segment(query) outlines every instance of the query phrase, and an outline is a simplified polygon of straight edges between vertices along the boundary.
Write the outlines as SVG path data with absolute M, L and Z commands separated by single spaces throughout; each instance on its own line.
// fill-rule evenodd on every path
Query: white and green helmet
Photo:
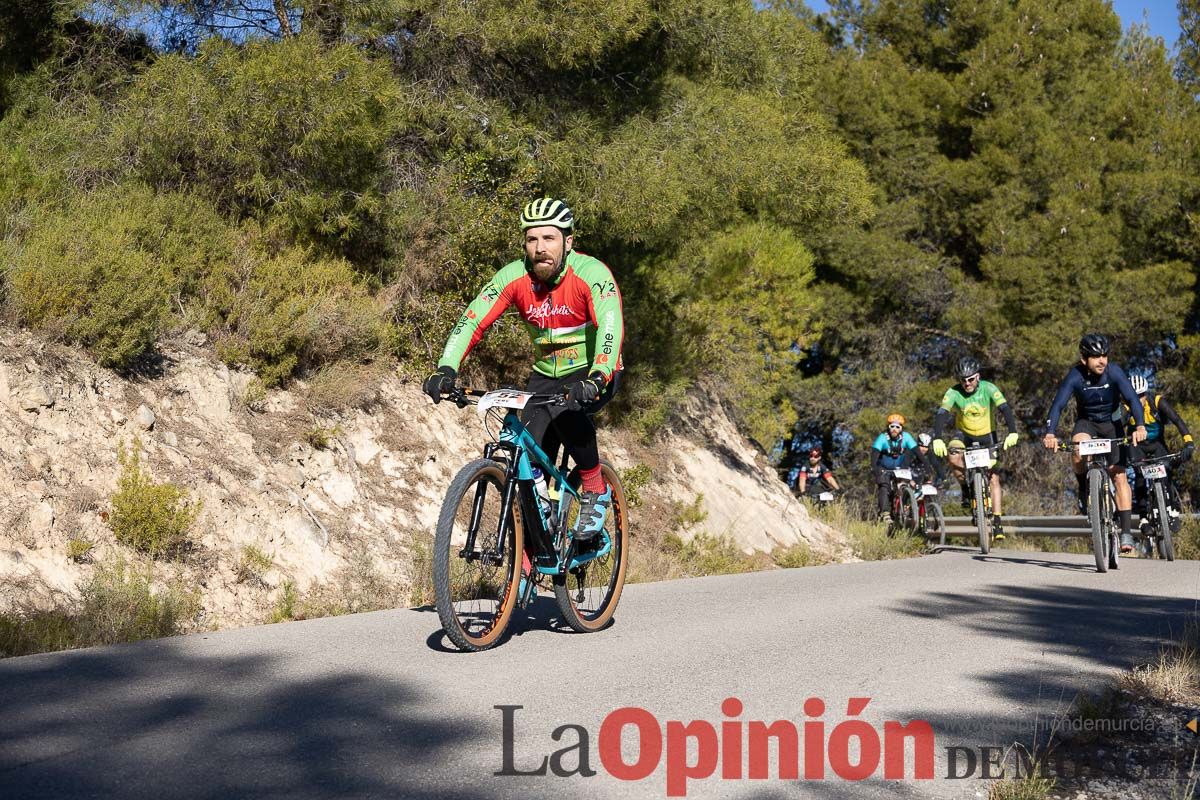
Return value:
M 523 208 L 520 219 L 522 232 L 531 228 L 545 226 L 554 226 L 559 228 L 569 235 L 573 231 L 574 218 L 571 210 L 563 201 L 547 197 L 532 201 Z

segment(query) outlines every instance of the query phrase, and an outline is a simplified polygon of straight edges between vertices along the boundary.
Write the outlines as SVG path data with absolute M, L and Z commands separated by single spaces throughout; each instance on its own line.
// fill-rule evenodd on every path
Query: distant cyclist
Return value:
M 1165 440 L 1165 422 L 1169 422 L 1175 426 L 1182 436 L 1184 444 L 1180 454 L 1184 460 L 1190 460 L 1194 451 L 1193 438 L 1188 428 L 1174 408 L 1160 393 L 1149 394 L 1149 383 L 1143 375 L 1132 375 L 1129 382 L 1140 399 L 1146 430 L 1146 438 L 1132 454 L 1134 462 L 1146 458 L 1160 458 L 1170 453 Z M 1138 472 L 1134 472 L 1137 485 L 1137 494 L 1141 501 L 1145 500 L 1145 483 Z M 1129 426 L 1131 416 L 1130 407 L 1126 404 L 1123 417 Z M 1143 502 L 1139 502 L 1139 507 L 1144 507 Z
M 1008 432 L 1002 443 L 1006 450 L 1017 444 L 1019 437 L 1014 413 L 1000 389 L 992 383 L 981 379 L 981 365 L 974 357 L 964 357 L 957 363 L 957 372 L 960 382 L 947 390 L 934 420 L 934 435 L 933 450 L 938 457 L 946 457 L 950 447 L 959 451 L 949 455 L 948 460 L 951 469 L 963 487 L 964 506 L 970 493 L 965 485 L 965 468 L 962 448 L 984 446 L 990 447 L 998 442 L 994 424 L 994 411 L 999 411 L 1003 416 Z M 1005 539 L 1002 526 L 1001 487 L 999 475 L 994 470 L 991 474 L 990 490 L 992 502 L 994 539 L 1001 540 Z M 959 431 L 953 436 L 948 447 L 942 437 L 947 423 L 952 416 Z
M 876 494 L 879 513 L 885 517 L 891 512 L 891 479 L 886 470 L 911 467 L 915 460 L 924 466 L 924 458 L 919 452 L 916 440 L 904 430 L 906 419 L 900 413 L 892 413 L 887 418 L 887 429 L 876 438 L 871 449 L 871 466 L 876 485 Z
M 1131 438 L 1135 446 L 1145 440 L 1147 434 L 1142 404 L 1124 372 L 1118 365 L 1109 363 L 1110 344 L 1106 336 L 1091 332 L 1082 338 L 1079 345 L 1080 363 L 1072 367 L 1059 386 L 1048 415 L 1044 446 L 1052 450 L 1059 444 L 1055 432 L 1062 413 L 1071 398 L 1075 399 L 1077 421 L 1072 432 L 1072 441 L 1077 442 L 1097 438 L 1117 439 L 1122 435 L 1116 424 L 1122 399 L 1130 409 L 1134 422 Z M 1128 458 L 1127 447 L 1114 447 L 1107 459 L 1116 491 L 1116 505 L 1121 526 L 1121 552 L 1131 552 L 1135 545 L 1131 532 L 1132 495 L 1125 471 Z M 1076 448 L 1072 458 L 1081 513 L 1086 513 L 1086 472 L 1083 460 Z
M 824 491 L 841 491 L 839 486 L 831 471 L 822 461 L 822 449 L 818 446 L 812 446 L 807 453 L 807 462 L 799 468 L 799 473 L 797 479 L 797 490 L 800 495 L 812 494 L 816 495 Z
M 940 487 L 944 484 L 946 476 L 945 465 L 943 461 L 930 452 L 932 441 L 932 437 L 929 433 L 923 432 L 917 436 L 918 455 L 928 468 L 922 471 L 924 481 Z

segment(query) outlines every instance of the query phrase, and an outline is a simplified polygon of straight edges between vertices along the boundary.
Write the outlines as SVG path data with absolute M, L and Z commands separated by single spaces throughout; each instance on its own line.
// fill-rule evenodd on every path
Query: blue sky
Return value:
M 1152 34 L 1162 38 L 1169 49 L 1173 49 L 1180 33 L 1176 3 L 1172 0 L 1112 0 L 1112 4 L 1126 29 L 1133 23 L 1142 23 L 1144 14 Z M 827 9 L 827 3 L 822 0 L 803 0 L 808 6 L 819 13 Z

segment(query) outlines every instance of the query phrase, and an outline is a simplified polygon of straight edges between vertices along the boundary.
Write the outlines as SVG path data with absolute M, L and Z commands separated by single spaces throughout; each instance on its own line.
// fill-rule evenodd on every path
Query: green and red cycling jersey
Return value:
M 521 259 L 501 268 L 468 307 L 452 331 L 438 365 L 458 369 L 462 361 L 482 338 L 486 330 L 509 308 L 515 308 L 522 320 L 536 352 L 534 371 L 548 377 L 560 377 L 584 368 L 602 374 L 606 382 L 611 380 L 614 372 L 622 369 L 623 319 L 621 297 L 610 269 L 596 258 L 572 250 L 566 257 L 566 264 L 553 285 L 543 284 L 530 275 Z

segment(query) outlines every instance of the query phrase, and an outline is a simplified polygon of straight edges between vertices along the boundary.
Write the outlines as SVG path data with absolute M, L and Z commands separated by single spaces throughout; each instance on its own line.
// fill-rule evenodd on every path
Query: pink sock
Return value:
M 606 486 L 601 474 L 601 467 L 599 465 L 589 470 L 580 470 L 582 482 L 582 490 L 595 493 L 602 493 L 606 490 Z

